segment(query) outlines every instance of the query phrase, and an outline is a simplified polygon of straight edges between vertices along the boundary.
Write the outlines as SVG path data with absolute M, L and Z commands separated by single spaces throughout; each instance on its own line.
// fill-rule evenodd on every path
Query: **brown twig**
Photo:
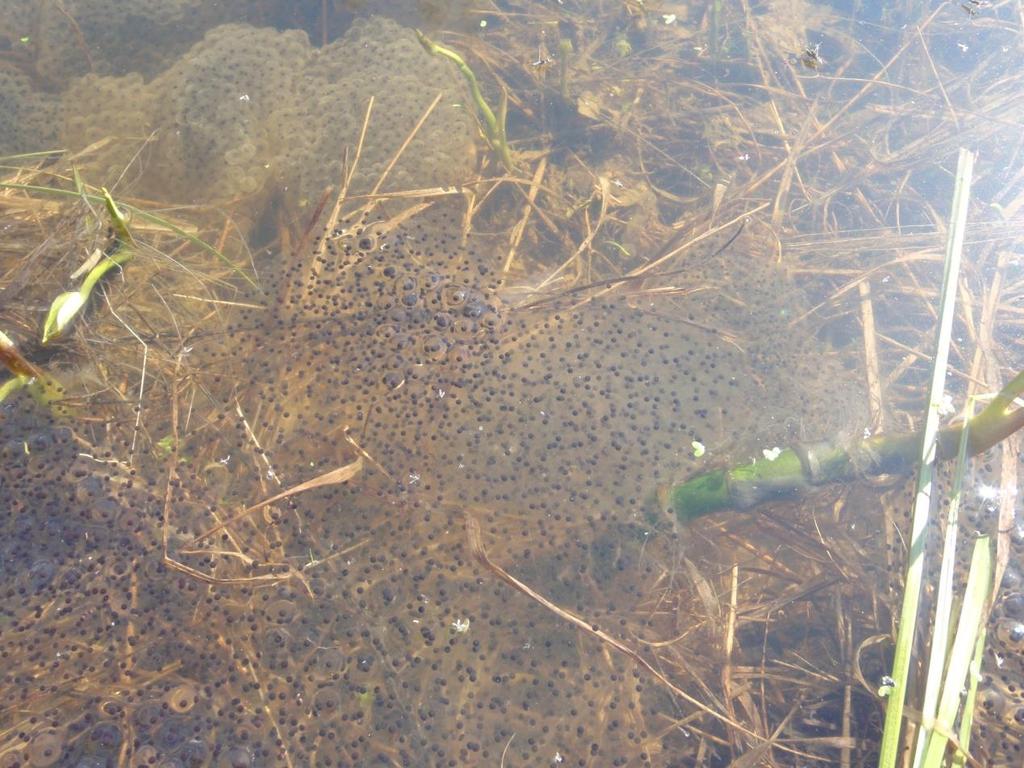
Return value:
M 89 47 L 86 41 L 79 25 L 73 16 L 67 10 L 61 0 L 57 0 L 56 5 L 59 12 L 67 19 L 71 26 L 77 43 L 84 56 L 89 72 L 95 71 L 95 66 L 93 60 L 89 51 Z
M 547 167 L 548 157 L 544 155 L 539 162 L 535 170 L 527 196 L 527 201 L 524 206 L 522 215 L 512 232 L 508 253 L 502 269 L 502 275 L 507 276 L 512 267 L 516 255 L 516 251 L 521 241 L 530 217 L 531 212 L 534 208 L 537 195 Z
M 307 481 L 298 484 L 246 508 L 234 516 L 196 536 L 192 542 L 192 546 L 243 519 L 253 512 L 275 503 L 316 488 L 344 483 L 349 481 L 361 472 L 363 459 L 360 457 L 349 463 L 323 473 Z
M 864 344 L 865 371 L 867 380 L 869 415 L 871 422 L 871 432 L 881 431 L 884 426 L 883 416 L 884 412 L 883 405 L 873 306 L 871 299 L 870 281 L 866 279 L 858 283 Z
M 371 196 L 377 194 L 389 174 L 438 104 L 444 94 L 439 92 L 423 113 L 393 156 L 373 187 L 370 192 Z

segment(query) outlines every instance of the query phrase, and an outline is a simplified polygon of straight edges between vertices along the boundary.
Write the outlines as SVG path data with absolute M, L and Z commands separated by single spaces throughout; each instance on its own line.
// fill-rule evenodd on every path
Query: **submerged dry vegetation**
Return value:
M 882 66 L 853 43 L 860 24 L 822 9 L 719 7 L 715 15 L 682 4 L 570 3 L 480 10 L 487 32 L 431 35 L 466 56 L 494 106 L 506 92 L 514 168 L 503 168 L 473 129 L 473 100 L 450 62 L 429 55 L 401 23 L 367 15 L 343 31 L 343 4 L 325 3 L 300 17 L 308 33 L 201 18 L 154 63 L 103 62 L 59 93 L 48 80 L 53 51 L 3 58 L 2 75 L 18 85 L 19 115 L 58 114 L 64 155 L 11 160 L 0 202 L 0 328 L 66 387 L 56 412 L 20 394 L 3 402 L 0 649 L 0 765 L 586 765 L 871 764 L 883 709 L 875 691 L 888 662 L 907 491 L 858 485 L 745 515 L 677 528 L 648 504 L 657 485 L 801 440 L 903 426 L 920 409 L 941 260 L 946 162 L 965 135 L 980 146 L 979 177 L 955 366 L 964 392 L 1000 384 L 1001 364 L 1019 361 L 1018 183 L 1012 167 L 1022 134 L 1004 69 L 1020 57 L 1019 36 L 993 13 L 979 20 L 952 6 L 919 20 Z M 35 343 L 47 308 L 88 254 L 110 242 L 103 210 L 75 196 L 51 197 L 44 189 L 75 190 L 76 178 L 142 205 L 210 202 L 131 222 L 137 255 L 109 280 L 65 340 L 49 349 Z M 1019 567 L 1012 557 L 995 610 L 978 759 L 1013 764 L 1020 754 Z M 1016 483 L 1014 454 L 980 461 L 970 523 L 987 531 Z M 974 68 L 933 56 L 935 46 L 968 45 Z M 0 123 L 0 145 L 26 152 L 29 132 Z M 988 53 L 969 36 L 985 31 L 1008 50 Z M 260 24 L 295 22 L 266 4 Z M 89 8 L 67 1 L 59 28 Z M 181 234 L 197 232 L 218 255 Z

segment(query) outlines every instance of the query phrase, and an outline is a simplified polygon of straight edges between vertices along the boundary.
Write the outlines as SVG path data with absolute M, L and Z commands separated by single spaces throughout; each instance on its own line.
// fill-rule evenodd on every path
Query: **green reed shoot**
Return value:
M 482 121 L 485 138 L 507 171 L 512 171 L 514 167 L 506 135 L 507 95 L 503 92 L 497 117 L 486 101 L 481 91 L 475 74 L 462 57 L 455 51 L 440 45 L 426 37 L 418 28 L 415 33 L 421 44 L 428 53 L 446 58 L 454 62 L 468 84 L 478 112 Z
M 246 281 L 252 288 L 259 288 L 256 281 L 216 248 L 197 236 L 188 232 L 164 217 L 121 201 L 117 206 L 118 210 L 126 212 L 136 219 L 165 228 L 215 257 Z M 85 189 L 91 191 L 72 190 L 36 185 L 5 182 L 0 182 L 0 189 L 16 189 L 31 193 L 49 196 L 82 198 L 92 203 L 107 205 L 102 193 L 96 195 L 96 188 L 86 185 Z
M 134 239 L 130 231 L 127 220 L 106 188 L 101 188 L 103 200 L 116 236 L 116 240 L 111 252 L 101 254 L 98 263 L 92 267 L 78 289 L 62 293 L 55 298 L 51 305 L 44 323 L 41 343 L 45 345 L 64 334 L 74 320 L 85 307 L 95 286 L 112 269 L 122 266 L 134 256 Z
M 932 493 L 939 434 L 939 405 L 942 401 L 951 340 L 956 297 L 967 215 L 974 156 L 971 152 L 961 149 L 956 173 L 950 226 L 948 235 L 932 376 L 925 422 L 912 519 L 908 563 L 891 677 L 894 682 L 888 696 L 879 760 L 879 768 L 895 768 L 900 751 L 904 709 L 910 681 L 910 665 L 919 614 L 919 603 L 926 561 L 925 540 L 932 513 Z

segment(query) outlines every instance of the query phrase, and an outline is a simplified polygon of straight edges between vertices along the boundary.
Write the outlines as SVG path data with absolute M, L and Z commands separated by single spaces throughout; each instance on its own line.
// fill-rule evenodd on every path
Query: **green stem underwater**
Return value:
M 474 102 L 483 122 L 485 137 L 507 171 L 511 172 L 514 167 L 505 132 L 505 125 L 507 105 L 507 95 L 503 94 L 497 117 L 484 98 L 475 74 L 462 57 L 457 52 L 436 43 L 425 36 L 418 28 L 415 32 L 420 43 L 428 53 L 446 58 L 454 62 L 469 86 Z
M 860 441 L 849 449 L 826 443 L 791 447 L 784 450 L 773 460 L 759 459 L 747 464 L 700 474 L 680 484 L 660 487 L 657 493 L 658 509 L 671 512 L 682 522 L 727 509 L 748 509 L 768 500 L 795 495 L 825 484 L 850 481 L 865 476 L 909 474 L 916 467 L 922 438 L 921 432 L 893 436 L 880 435 Z M 1024 392 L 1024 370 L 1016 375 L 980 414 L 967 423 L 967 451 L 970 456 L 982 453 L 1024 426 L 1024 408 L 1015 402 Z M 954 425 L 940 430 L 937 441 L 937 460 L 955 458 L 964 425 Z

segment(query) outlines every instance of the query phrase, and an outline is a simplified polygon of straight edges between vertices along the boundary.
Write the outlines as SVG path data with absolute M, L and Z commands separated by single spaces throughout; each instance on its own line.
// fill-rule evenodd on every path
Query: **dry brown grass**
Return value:
M 723 7 L 721 18 L 685 17 L 679 3 L 652 9 L 634 3 L 554 4 L 526 1 L 513 13 L 487 12 L 503 22 L 494 33 L 439 37 L 464 53 L 492 94 L 508 92 L 517 174 L 506 173 L 492 160 L 464 190 L 437 189 L 351 199 L 346 194 L 362 145 L 351 148 L 325 221 L 281 222 L 275 246 L 302 254 L 318 232 L 332 233 L 339 216 L 361 208 L 405 204 L 402 221 L 437 199 L 464 195 L 464 232 L 495 232 L 505 244 L 501 270 L 518 306 L 629 293 L 634 301 L 672 302 L 689 263 L 744 229 L 733 247 L 788 274 L 809 302 L 790 322 L 830 339 L 863 379 L 872 428 L 905 429 L 917 420 L 933 342 L 931 328 L 940 276 L 948 163 L 960 143 L 981 147 L 977 185 L 952 363 L 960 397 L 998 388 L 1008 368 L 1020 368 L 1024 294 L 1018 253 L 1024 221 L 1019 177 L 1006 174 L 1024 147 L 1019 75 L 999 75 L 1003 53 L 989 49 L 965 72 L 934 53 L 963 34 L 963 13 L 954 3 L 913 19 L 885 53 L 861 45 L 854 21 L 796 3 L 754 8 L 744 2 Z M 655 712 L 636 701 L 636 729 L 646 734 L 637 749 L 666 762 L 671 745 L 683 743 L 698 765 L 794 765 L 811 761 L 848 766 L 869 762 L 883 709 L 875 694 L 898 601 L 906 488 L 855 487 L 829 490 L 797 505 L 777 505 L 742 518 L 705 520 L 684 531 L 662 531 L 634 550 L 647 569 L 631 575 L 641 593 L 604 585 L 616 607 L 597 620 L 546 595 L 543 584 L 527 584 L 488 555 L 489 542 L 471 513 L 466 528 L 469 550 L 488 573 L 579 629 L 581 637 L 620 653 L 662 689 L 671 705 Z M 211 261 L 173 233 L 135 223 L 143 252 L 59 352 L 39 359 L 65 375 L 82 444 L 131 446 L 115 460 L 119 472 L 140 465 L 164 479 L 163 540 L 165 563 L 211 587 L 260 587 L 295 580 L 312 596 L 308 572 L 336 567 L 325 559 L 302 566 L 288 560 L 268 518 L 254 515 L 315 484 L 282 490 L 266 478 L 271 467 L 259 437 L 273 432 L 273 415 L 236 402 L 251 439 L 244 462 L 265 495 L 211 511 L 201 527 L 190 521 L 187 547 L 173 543 L 181 435 L 212 435 L 205 454 L 188 459 L 213 475 L 226 447 L 216 440 L 209 398 L 187 356 L 193 338 L 222 333 L 235 303 L 248 301 L 231 269 Z M 106 238 L 101 215 L 86 205 L 9 188 L 0 190 L 0 216 L 11 225 L 0 245 L 0 281 L 5 331 L 29 342 L 47 297 L 54 295 L 83 256 Z M 185 210 L 177 215 L 249 273 L 253 268 L 233 214 Z M 7 183 L 68 186 L 70 163 L 8 171 Z M 1018 489 L 1016 445 L 1009 445 L 989 482 Z M 1005 493 L 998 520 L 1000 566 L 1008 562 L 1012 496 Z M 346 482 L 375 460 L 353 444 L 353 457 L 325 482 Z M 562 34 L 572 36 L 565 100 L 554 59 Z M 813 35 L 829 41 L 815 70 L 800 65 L 801 52 Z M 996 13 L 970 21 L 995 36 L 1011 30 Z M 208 535 L 231 530 L 228 549 L 197 547 Z M 257 663 L 238 661 L 263 691 Z M 848 408 L 822 390 L 824 408 Z M 513 765 L 514 734 L 500 757 Z M 273 700 L 260 700 L 273 721 Z

